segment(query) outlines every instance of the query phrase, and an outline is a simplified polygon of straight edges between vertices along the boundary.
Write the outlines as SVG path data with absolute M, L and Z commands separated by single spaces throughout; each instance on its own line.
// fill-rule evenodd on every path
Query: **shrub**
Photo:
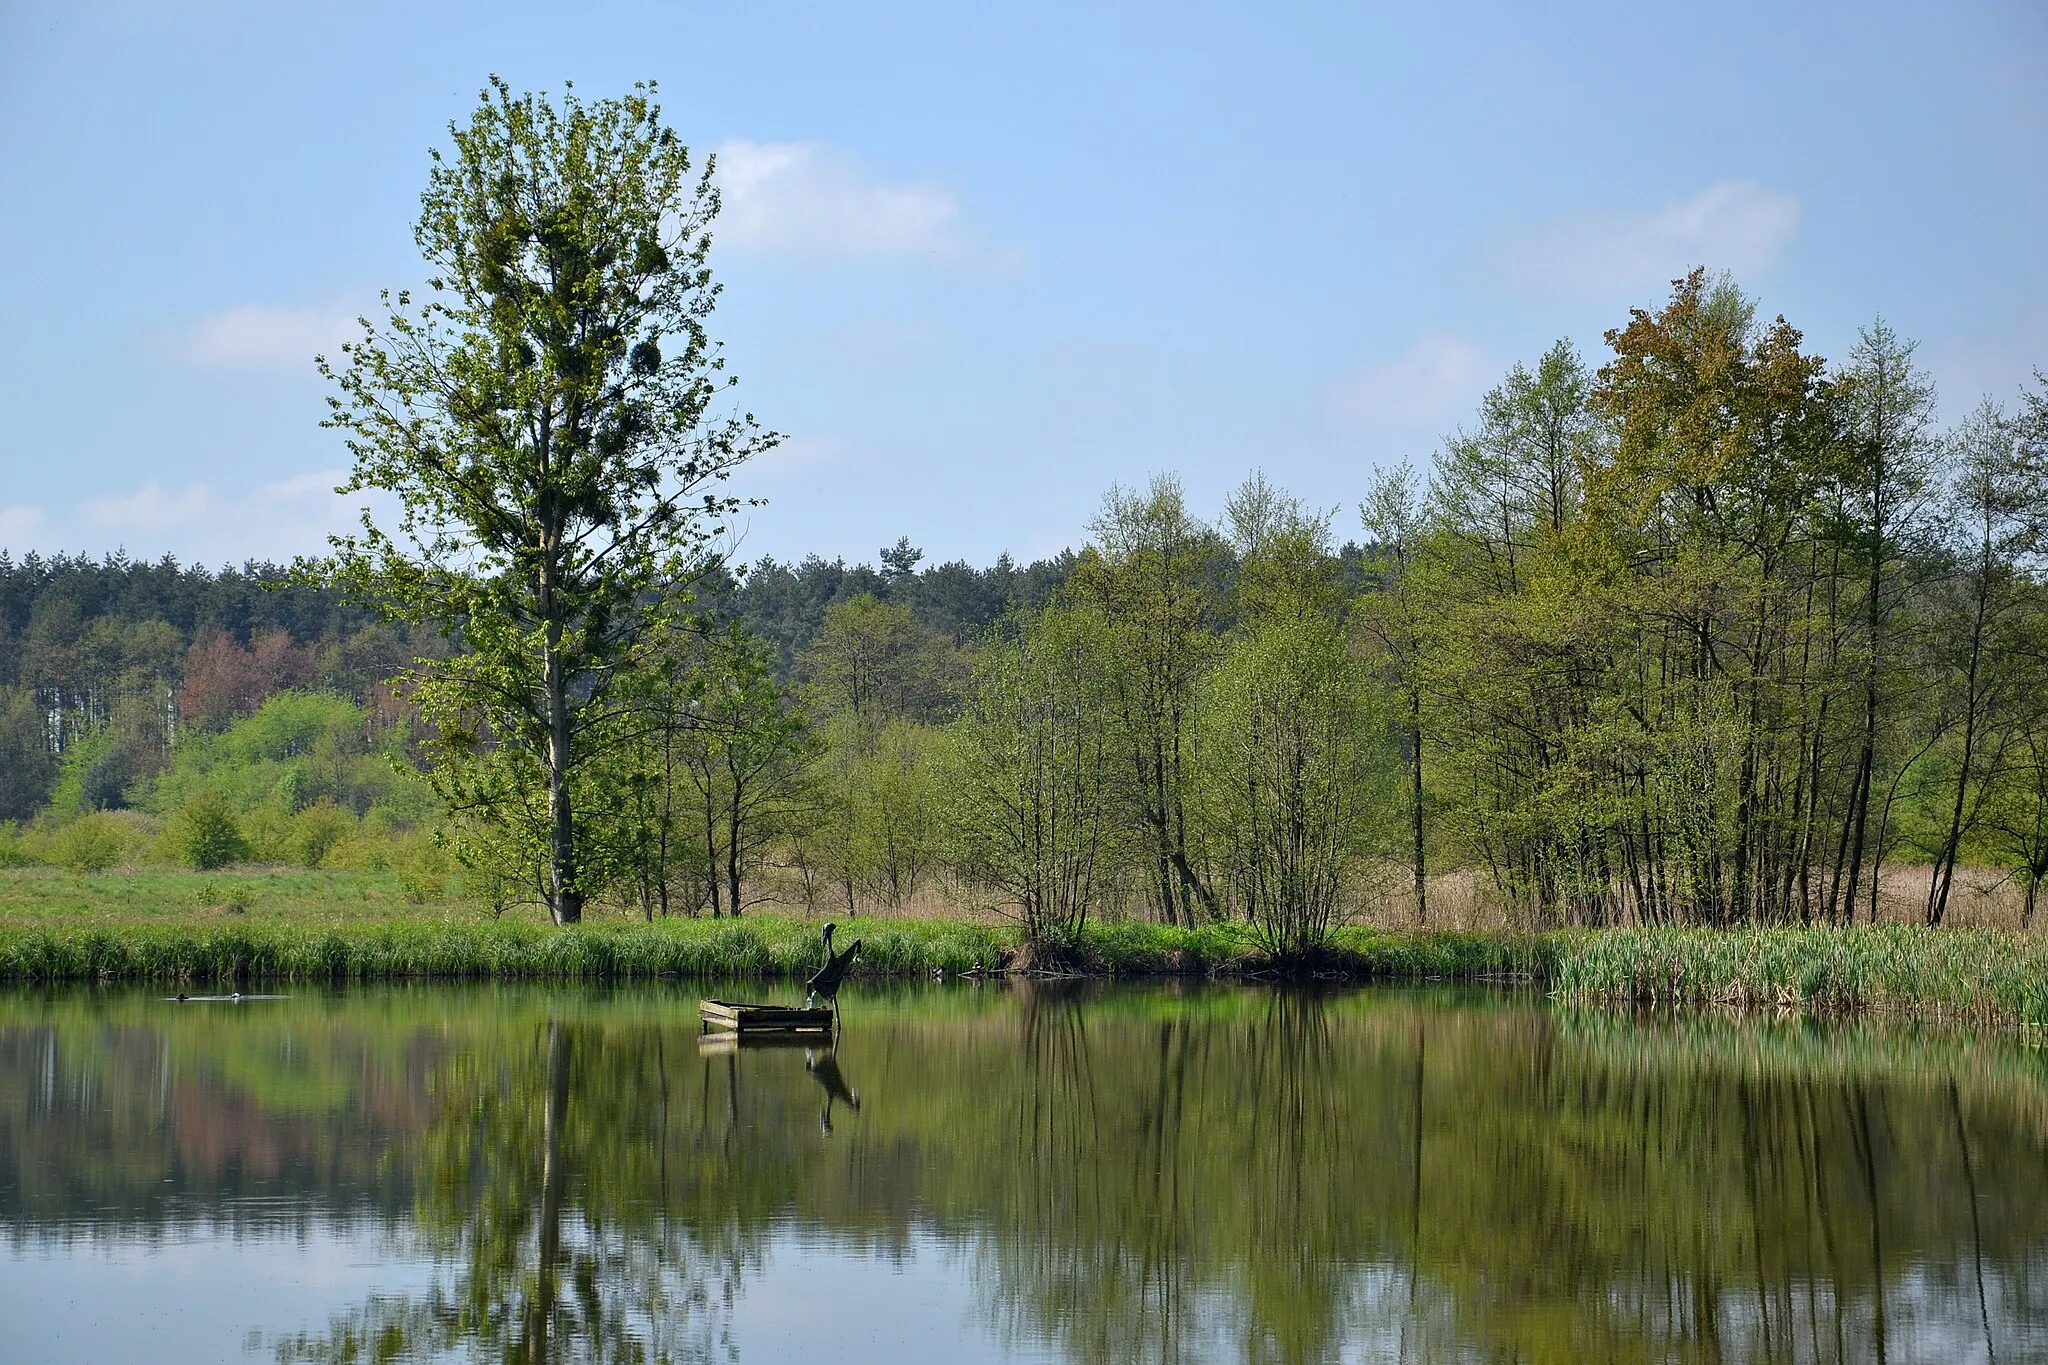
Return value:
M 22 836 L 13 821 L 0 821 L 0 869 L 26 867 L 40 862 L 36 852 Z
M 401 888 L 407 903 L 418 905 L 444 897 L 447 893 L 451 861 L 449 855 L 424 831 L 415 831 L 392 840 L 390 851 L 392 865 L 400 872 Z
M 356 833 L 357 822 L 351 814 L 330 802 L 322 802 L 302 809 L 292 820 L 287 845 L 293 860 L 308 868 L 321 867 L 330 853 Z
M 216 869 L 247 857 L 248 845 L 233 813 L 219 794 L 202 792 L 188 800 L 166 825 L 165 838 L 174 857 L 187 866 L 205 870 Z
M 195 903 L 204 908 L 220 909 L 232 914 L 241 914 L 253 905 L 256 899 L 254 888 L 244 882 L 222 882 L 210 878 L 196 885 L 193 895 Z
M 244 845 L 241 857 L 249 861 L 265 863 L 296 862 L 292 821 L 290 814 L 274 805 L 260 806 L 252 810 L 236 808 L 230 800 L 229 808 L 235 817 Z
M 74 872 L 94 873 L 103 871 L 121 861 L 125 848 L 124 831 L 113 818 L 103 813 L 96 812 L 81 817 L 59 831 L 51 840 L 51 852 L 61 865 Z

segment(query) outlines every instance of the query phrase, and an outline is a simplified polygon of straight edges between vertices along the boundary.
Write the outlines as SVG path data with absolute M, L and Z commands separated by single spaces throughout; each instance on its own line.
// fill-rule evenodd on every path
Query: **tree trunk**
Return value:
M 703 767 L 704 780 L 702 793 L 704 800 L 703 810 L 704 816 L 705 879 L 713 917 L 720 918 L 722 893 L 717 838 L 717 802 L 709 761 Z
M 1961 840 L 1967 791 L 1974 759 L 1977 722 L 1981 705 L 1978 690 L 1984 628 L 1990 587 L 1990 547 L 1988 527 L 1980 559 L 1969 656 L 1967 664 L 1963 745 L 1950 819 L 1930 888 L 1925 922 L 1931 927 L 1939 926 L 1945 915 Z
M 559 654 L 560 626 L 548 627 L 549 645 L 544 665 L 548 715 L 548 810 L 550 826 L 550 859 L 548 897 L 554 922 L 560 925 L 576 923 L 582 918 L 583 896 L 578 886 L 574 815 L 569 781 L 572 763 L 567 671 Z
M 1422 738 L 1419 687 L 1410 686 L 1410 731 L 1411 823 L 1413 876 L 1417 908 L 1418 927 L 1427 927 L 1427 877 L 1425 851 Z
M 744 789 L 739 773 L 729 765 L 732 781 L 732 789 L 728 811 L 726 870 L 729 915 L 737 917 L 741 914 L 742 868 L 743 797 Z
M 548 1086 L 543 1117 L 542 1192 L 537 1241 L 537 1278 L 535 1295 L 528 1307 L 527 1343 L 528 1357 L 537 1361 L 550 1359 L 549 1338 L 553 1308 L 559 1296 L 558 1264 L 562 1258 L 560 1231 L 566 1183 L 565 1163 L 561 1148 L 570 1088 L 570 1040 L 559 1022 L 550 1021 L 548 1029 Z

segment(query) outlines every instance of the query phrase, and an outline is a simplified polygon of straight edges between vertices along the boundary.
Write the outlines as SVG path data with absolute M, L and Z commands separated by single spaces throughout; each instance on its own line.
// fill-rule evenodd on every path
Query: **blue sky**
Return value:
M 684 139 L 723 157 L 728 211 L 713 259 L 726 288 L 716 324 L 747 405 L 790 440 L 742 477 L 739 491 L 770 500 L 749 518 L 741 553 L 865 557 L 904 533 L 936 559 L 1039 555 L 1078 541 L 1105 488 L 1173 470 L 1205 514 L 1254 466 L 1355 526 L 1355 502 L 1375 465 L 1428 454 L 1508 365 L 1568 336 L 1597 362 L 1601 335 L 1692 263 L 1724 270 L 1833 357 L 1878 313 L 1920 344 L 1952 414 L 2048 365 L 2048 9 L 2034 3 L 1229 5 L 356 4 L 327 6 L 0 1 L 0 253 L 7 292 L 0 338 L 0 546 L 226 560 L 314 551 L 348 513 L 328 491 L 346 465 L 310 362 L 376 294 L 421 277 L 410 233 L 428 155 L 493 71 L 520 88 L 610 93 L 651 77 Z

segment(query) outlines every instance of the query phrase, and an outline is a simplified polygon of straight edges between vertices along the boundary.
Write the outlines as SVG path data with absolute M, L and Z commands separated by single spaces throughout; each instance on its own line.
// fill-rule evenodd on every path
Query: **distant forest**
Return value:
M 436 657 L 449 647 L 440 637 L 382 623 L 375 613 L 346 603 L 339 591 L 293 582 L 287 566 L 256 561 L 216 571 L 167 557 L 150 562 L 121 555 L 14 555 L 0 549 L 0 820 L 28 820 L 50 801 L 64 754 L 74 743 L 112 727 L 119 734 L 85 800 L 93 808 L 119 808 L 134 785 L 167 765 L 180 728 L 219 729 L 282 690 L 309 689 L 339 695 L 392 723 L 404 709 L 383 685 L 419 657 Z M 807 682 L 806 656 L 832 606 L 865 596 L 904 608 L 931 635 L 965 646 L 1012 610 L 1040 609 L 1060 591 L 1076 559 L 1071 552 L 1019 567 L 1006 554 L 984 569 L 959 561 L 923 567 L 921 552 L 902 538 L 870 564 L 811 556 L 791 565 L 767 557 L 737 573 L 715 565 L 696 588 L 704 612 L 736 617 L 772 647 L 782 682 Z

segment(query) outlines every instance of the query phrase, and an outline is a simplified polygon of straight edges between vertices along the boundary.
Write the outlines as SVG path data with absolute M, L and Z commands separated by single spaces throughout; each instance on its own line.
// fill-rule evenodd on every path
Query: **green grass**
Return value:
M 138 925 L 121 931 L 101 926 L 71 930 L 0 928 L 0 978 L 25 981 L 116 980 L 210 983 L 251 980 L 494 979 L 643 979 L 661 976 L 780 977 L 805 975 L 817 965 L 816 927 L 806 921 L 764 916 L 735 921 L 677 920 L 658 923 L 598 922 L 564 930 L 533 922 L 447 919 L 334 925 L 224 925 L 207 928 Z M 993 961 L 999 949 L 997 932 L 984 926 L 940 922 L 860 924 L 865 971 L 886 975 L 967 970 L 976 960 Z
M 39 927 L 69 932 L 92 926 L 126 931 L 143 927 L 209 928 L 229 919 L 242 926 L 414 921 L 424 916 L 478 917 L 482 907 L 436 895 L 400 874 L 271 868 L 239 868 L 209 872 L 154 866 L 87 875 L 38 866 L 0 870 L 0 931 Z
M 477 905 L 430 896 L 393 874 L 256 870 L 209 874 L 166 870 L 86 875 L 32 869 L 0 872 L 0 981 L 118 980 L 205 984 L 235 981 L 420 979 L 623 980 L 659 977 L 802 977 L 817 963 L 817 920 L 768 912 L 734 920 L 672 919 L 649 924 L 617 914 L 562 931 L 529 909 L 494 918 Z M 1628 929 L 1545 933 L 1339 931 L 1322 960 L 1292 974 L 1338 979 L 1507 980 L 1541 987 L 1566 1000 L 1885 1013 L 1995 1025 L 2048 1024 L 2048 940 L 1995 929 L 1940 930 L 1888 925 L 1842 929 Z M 1146 923 L 1097 923 L 1054 960 L 1062 970 L 1094 976 L 1214 975 L 1254 979 L 1281 974 L 1237 925 L 1216 924 L 1184 929 Z M 865 940 L 859 973 L 872 978 L 961 972 L 1013 963 L 1021 943 L 1015 928 L 962 919 L 858 919 L 844 923 L 845 937 Z

